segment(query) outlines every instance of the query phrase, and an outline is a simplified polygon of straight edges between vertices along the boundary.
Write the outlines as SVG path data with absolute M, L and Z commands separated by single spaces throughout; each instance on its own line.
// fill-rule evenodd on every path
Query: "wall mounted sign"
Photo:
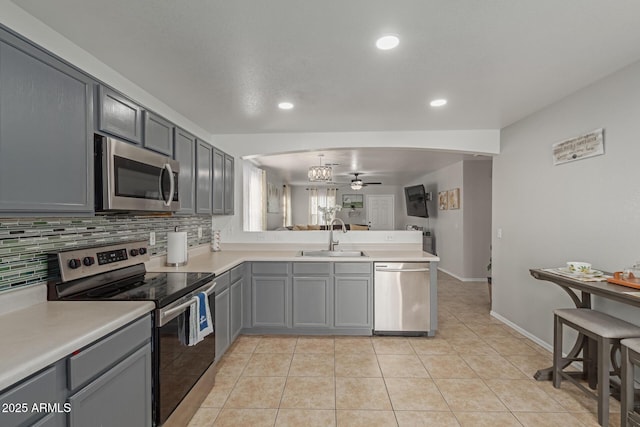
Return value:
M 604 148 L 603 129 L 601 128 L 589 133 L 556 143 L 552 145 L 554 165 L 561 164 L 604 154 Z
M 459 187 L 454 189 L 448 191 L 448 209 L 450 210 L 455 209 L 459 209 L 460 207 L 460 191 Z
M 448 192 L 446 191 L 440 191 L 442 192 L 438 192 L 438 204 L 439 210 L 447 210 L 448 208 Z

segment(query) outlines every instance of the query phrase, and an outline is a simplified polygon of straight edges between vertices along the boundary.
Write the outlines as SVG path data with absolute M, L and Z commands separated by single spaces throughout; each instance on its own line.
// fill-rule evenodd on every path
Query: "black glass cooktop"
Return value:
M 172 272 L 170 273 L 147 273 L 143 275 L 129 278 L 64 297 L 65 300 L 147 300 L 154 301 L 157 307 L 163 307 L 213 280 L 214 273 L 184 273 Z

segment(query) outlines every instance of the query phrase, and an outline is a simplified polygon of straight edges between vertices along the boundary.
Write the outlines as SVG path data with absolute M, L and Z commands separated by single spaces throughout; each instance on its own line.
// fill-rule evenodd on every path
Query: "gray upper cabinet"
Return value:
M 104 86 L 99 86 L 99 130 L 122 138 L 138 144 L 142 144 L 142 137 L 143 109 L 138 105 L 124 96 Z
M 63 213 L 93 213 L 93 82 L 91 78 L 29 44 L 0 29 L 0 212 L 20 214 Z
M 213 194 L 212 192 L 213 200 L 212 214 L 224 214 L 225 187 L 224 178 L 225 154 L 222 152 L 214 148 L 213 151 Z
M 195 214 L 196 196 L 196 137 L 181 129 L 175 126 L 174 137 L 174 159 L 180 163 L 180 171 L 178 179 L 178 186 L 180 201 L 180 209 L 177 214 Z
M 224 215 L 234 215 L 234 192 L 235 188 L 234 183 L 234 157 L 229 155 L 225 153 L 224 156 Z
M 212 214 L 212 174 L 213 170 L 212 165 L 213 158 L 212 154 L 213 150 L 212 146 L 202 141 L 197 140 L 196 158 L 197 166 L 197 178 L 196 187 L 197 191 L 196 198 L 196 214 Z
M 144 147 L 149 149 L 171 157 L 173 156 L 173 139 L 174 135 L 173 130 L 174 127 L 172 123 L 150 111 L 145 111 L 144 116 Z

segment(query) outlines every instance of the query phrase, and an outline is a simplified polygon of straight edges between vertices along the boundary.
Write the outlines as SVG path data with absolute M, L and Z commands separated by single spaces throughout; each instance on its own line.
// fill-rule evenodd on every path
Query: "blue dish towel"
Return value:
M 191 346 L 195 345 L 204 339 L 204 337 L 213 332 L 213 324 L 207 295 L 203 291 L 194 297 L 190 309 L 189 345 Z

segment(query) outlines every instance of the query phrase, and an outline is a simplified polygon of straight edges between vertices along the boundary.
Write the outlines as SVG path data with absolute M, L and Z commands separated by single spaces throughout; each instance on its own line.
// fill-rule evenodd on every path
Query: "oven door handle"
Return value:
M 160 309 L 159 316 L 159 327 L 164 325 L 185 311 L 193 302 L 193 297 L 187 301 L 175 307 L 169 309 L 165 311 Z M 209 297 L 217 285 L 215 281 L 210 287 L 203 291 Z M 193 296 L 201 293 L 199 292 Z
M 164 205 L 168 207 L 170 206 L 173 200 L 175 191 L 175 181 L 173 172 L 171 167 L 169 163 L 166 163 L 163 168 L 163 172 L 161 173 L 160 180 L 161 184 L 162 182 L 162 174 L 164 173 L 165 169 L 169 175 L 170 186 L 168 199 L 164 200 L 164 193 L 162 189 L 162 184 L 160 189 L 162 197 L 164 201 Z

